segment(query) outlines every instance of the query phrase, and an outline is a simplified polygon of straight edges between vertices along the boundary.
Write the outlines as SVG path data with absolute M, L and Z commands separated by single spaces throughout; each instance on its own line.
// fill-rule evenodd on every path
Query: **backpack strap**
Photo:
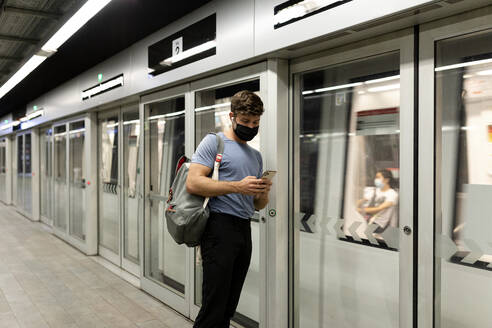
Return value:
M 212 176 L 212 180 L 216 180 L 217 182 L 219 179 L 219 171 L 220 163 L 221 163 L 224 150 L 224 142 L 221 136 L 220 136 L 216 133 L 210 133 L 215 135 L 217 140 L 217 148 L 216 157 L 214 163 L 214 167 Z M 207 208 L 205 207 L 207 206 L 209 201 L 209 197 L 206 197 L 204 201 L 203 208 Z

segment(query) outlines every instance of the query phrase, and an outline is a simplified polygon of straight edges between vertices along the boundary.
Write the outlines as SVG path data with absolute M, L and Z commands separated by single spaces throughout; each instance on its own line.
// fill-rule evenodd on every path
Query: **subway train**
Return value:
M 167 230 L 164 213 L 177 162 L 183 155 L 190 158 L 205 134 L 228 129 L 231 98 L 237 91 L 250 90 L 262 98 L 265 108 L 258 136 L 249 143 L 263 154 L 264 169 L 277 170 L 268 206 L 252 218 L 253 257 L 234 321 L 240 327 L 344 328 L 367 327 L 492 327 L 490 311 L 492 280 L 492 76 L 492 2 L 479 0 L 407 1 L 313 1 L 313 8 L 301 12 L 305 1 L 214 0 L 28 104 L 21 114 L 10 114 L 0 120 L 0 200 L 28 218 L 51 227 L 52 233 L 87 255 L 96 255 L 140 280 L 141 288 L 188 318 L 196 319 L 201 303 L 202 270 L 195 249 L 176 244 Z M 180 35 L 193 35 L 199 28 L 203 33 L 202 48 L 192 53 L 184 63 L 158 52 Z M 100 71 L 104 80 L 94 81 Z M 293 7 L 298 14 L 289 16 Z

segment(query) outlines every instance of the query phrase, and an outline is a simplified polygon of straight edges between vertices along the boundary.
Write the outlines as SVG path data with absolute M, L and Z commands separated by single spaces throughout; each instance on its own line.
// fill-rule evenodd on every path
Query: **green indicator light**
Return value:
M 103 78 L 103 74 L 99 73 L 101 74 L 98 74 L 98 81 L 101 82 Z
M 4 122 L 6 125 L 9 121 L 8 120 L 4 120 Z
M 37 106 L 33 106 L 33 111 L 35 111 L 39 108 Z

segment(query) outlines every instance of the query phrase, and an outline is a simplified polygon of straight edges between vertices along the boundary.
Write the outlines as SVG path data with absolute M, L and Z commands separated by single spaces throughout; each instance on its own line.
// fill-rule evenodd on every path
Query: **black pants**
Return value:
M 230 215 L 225 214 L 211 213 L 202 237 L 201 248 L 203 272 L 202 299 L 202 306 L 194 324 L 194 328 L 229 328 L 230 321 L 236 310 L 242 289 L 250 263 L 252 250 L 250 221 Z

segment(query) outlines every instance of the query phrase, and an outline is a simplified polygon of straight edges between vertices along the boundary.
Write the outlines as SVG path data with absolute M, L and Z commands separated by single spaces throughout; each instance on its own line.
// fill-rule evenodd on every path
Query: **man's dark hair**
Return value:
M 236 93 L 231 99 L 231 110 L 236 117 L 238 114 L 258 116 L 262 115 L 264 111 L 263 103 L 259 96 L 250 91 L 244 90 Z

